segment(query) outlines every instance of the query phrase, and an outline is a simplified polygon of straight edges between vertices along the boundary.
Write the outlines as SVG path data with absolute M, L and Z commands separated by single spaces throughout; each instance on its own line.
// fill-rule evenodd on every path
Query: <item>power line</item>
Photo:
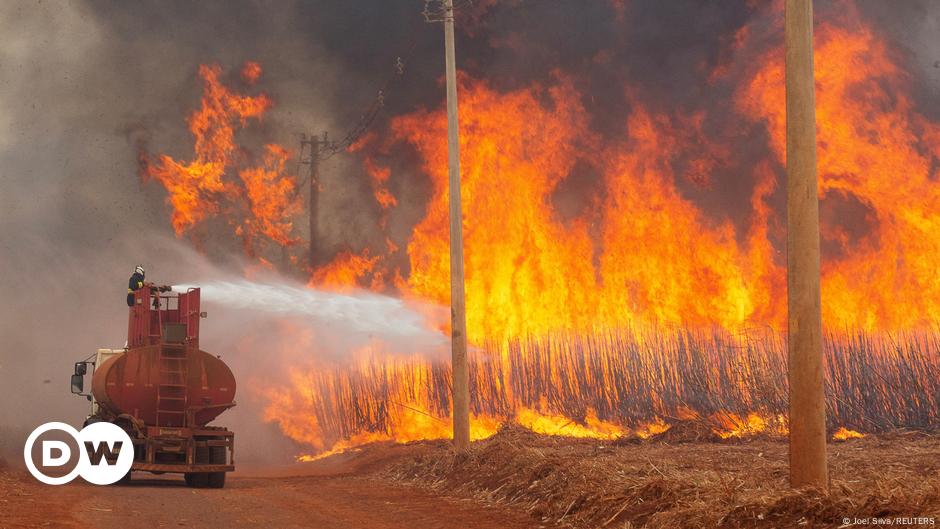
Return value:
M 447 8 L 444 0 L 425 0 L 425 6 L 422 13 L 427 23 L 437 23 L 445 21 L 447 14 Z M 454 14 L 473 5 L 473 0 L 454 0 L 451 12 Z
M 346 150 L 363 136 L 369 129 L 376 119 L 381 110 L 385 107 L 386 98 L 390 91 L 402 78 L 406 69 L 412 58 L 416 49 L 419 36 L 417 29 L 418 24 L 414 23 L 410 31 L 411 35 L 411 41 L 404 56 L 397 56 L 392 65 L 392 71 L 376 94 L 374 99 L 361 115 L 359 120 L 346 134 L 339 142 L 323 141 L 317 153 L 317 159 L 321 161 L 328 159 L 338 153 Z M 430 0 L 426 0 L 426 11 Z
M 308 204 L 309 235 L 307 263 L 310 269 L 316 269 L 319 263 L 319 233 L 318 218 L 320 186 L 319 163 L 328 159 L 340 152 L 346 151 L 368 131 L 385 105 L 387 95 L 401 79 L 416 49 L 419 35 L 418 28 L 421 20 L 416 17 L 410 31 L 411 41 L 404 56 L 397 56 L 392 65 L 392 70 L 373 100 L 361 115 L 359 120 L 339 142 L 330 140 L 326 131 L 321 136 L 300 134 L 301 147 L 297 162 L 297 175 L 303 165 L 309 165 L 309 170 L 306 179 L 294 188 L 297 192 L 304 187 L 309 187 Z
M 404 56 L 398 55 L 392 65 L 392 72 L 377 92 L 375 97 L 361 115 L 359 120 L 346 134 L 340 141 L 327 141 L 325 133 L 316 156 L 319 161 L 326 160 L 337 154 L 346 150 L 362 137 L 370 128 L 385 105 L 390 89 L 400 81 L 415 52 L 419 35 L 417 28 L 418 23 L 414 23 L 410 29 L 411 41 Z M 444 22 L 446 15 L 445 0 L 425 0 L 424 8 L 421 13 L 425 21 L 429 23 Z M 453 4 L 452 14 L 473 6 L 473 0 L 456 0 Z

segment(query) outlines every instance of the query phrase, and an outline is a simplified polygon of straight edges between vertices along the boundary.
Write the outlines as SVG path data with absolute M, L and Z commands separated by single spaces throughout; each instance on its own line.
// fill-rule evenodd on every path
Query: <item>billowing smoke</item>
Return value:
M 331 3 L 226 1 L 192 3 L 26 2 L 0 4 L 0 295 L 0 397 L 0 453 L 17 453 L 27 431 L 50 419 L 80 424 L 87 404 L 67 393 L 71 363 L 102 347 L 121 345 L 126 329 L 125 285 L 134 264 L 143 263 L 153 281 L 169 283 L 240 276 L 245 268 L 229 229 L 208 230 L 204 256 L 173 236 L 161 187 L 138 181 L 138 149 L 185 158 L 193 145 L 183 121 L 199 100 L 198 65 L 213 62 L 232 72 L 248 59 L 260 62 L 265 71 L 257 87 L 273 96 L 275 107 L 251 135 L 296 149 L 298 132 L 342 134 L 356 122 L 399 57 L 414 49 L 400 83 L 385 98 L 385 116 L 441 106 L 440 26 L 425 24 L 419 15 L 423 2 L 372 1 Z M 771 20 L 763 1 L 719 2 L 614 0 L 594 2 L 515 0 L 477 2 L 458 38 L 458 59 L 463 72 L 505 90 L 551 80 L 556 68 L 575 80 L 593 132 L 610 138 L 623 135 L 631 103 L 623 88 L 628 83 L 653 110 L 674 109 L 687 114 L 706 108 L 720 118 L 733 86 L 712 82 L 710 75 L 727 61 L 735 34 L 745 27 L 758 31 Z M 866 19 L 888 34 L 914 81 L 917 111 L 937 120 L 940 76 L 940 4 L 926 0 L 895 2 L 864 0 L 857 3 Z M 385 248 L 386 236 L 376 228 L 380 214 L 359 161 L 339 156 L 322 165 L 321 234 L 328 254 L 344 249 Z M 677 182 L 682 193 L 709 211 L 741 221 L 753 182 L 740 178 L 741 170 L 766 154 L 766 138 L 754 129 L 741 132 L 732 161 L 715 169 L 709 187 L 693 180 Z M 240 379 L 284 369 L 282 354 L 296 346 L 277 338 L 278 321 L 261 319 L 248 338 L 229 334 L 222 306 L 211 309 L 205 345 L 215 342 Z M 387 231 L 390 242 L 404 248 L 427 203 L 428 180 L 408 148 L 388 154 L 399 206 L 389 217 Z M 593 200 L 600 178 L 591 160 L 584 160 L 559 186 L 553 205 L 562 216 Z M 274 426 L 258 427 L 260 412 L 241 391 L 240 406 L 222 416 L 228 424 L 258 433 L 255 447 L 280 436 Z M 701 136 L 729 136 L 727 120 L 705 119 Z M 838 16 L 843 0 L 817 2 L 817 19 Z M 778 191 L 770 201 L 779 212 L 783 195 Z M 767 39 L 780 38 L 779 31 L 767 27 Z M 374 130 L 381 135 L 386 122 L 380 118 Z
M 335 114 L 338 99 L 363 80 L 340 65 L 296 16 L 303 4 L 219 3 L 130 5 L 118 2 L 22 2 L 0 6 L 0 285 L 3 300 L 0 304 L 0 453 L 14 461 L 29 430 L 46 421 L 59 420 L 81 425 L 88 403 L 68 393 L 68 379 L 72 362 L 85 358 L 100 347 L 120 347 L 124 342 L 127 324 L 124 297 L 127 279 L 136 264 L 143 263 L 152 281 L 170 283 L 215 276 L 222 270 L 237 278 L 245 268 L 234 244 L 225 239 L 207 248 L 208 258 L 196 253 L 186 241 L 177 241 L 169 225 L 163 190 L 157 185 L 142 185 L 138 177 L 137 149 L 142 145 L 183 156 L 193 145 L 183 119 L 199 103 L 198 65 L 209 62 L 236 69 L 246 60 L 262 61 L 267 71 L 258 88 L 276 94 L 275 107 L 257 134 L 292 146 L 298 132 L 338 128 L 349 116 Z M 258 428 L 260 411 L 251 407 L 247 385 L 239 395 L 240 407 L 225 414 L 225 423 L 251 424 L 240 431 L 242 461 L 253 454 L 247 433 L 267 431 L 279 439 L 276 428 Z M 326 218 L 336 211 L 351 211 L 346 201 L 323 201 Z M 269 369 L 256 351 L 251 369 Z M 245 371 L 218 346 L 214 353 L 227 355 L 241 378 Z

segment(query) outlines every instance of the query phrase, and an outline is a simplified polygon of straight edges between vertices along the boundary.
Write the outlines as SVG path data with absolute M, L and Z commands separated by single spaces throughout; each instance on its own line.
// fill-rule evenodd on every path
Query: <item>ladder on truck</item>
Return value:
M 185 427 L 185 418 L 188 401 L 187 386 L 187 361 L 186 348 L 184 344 L 163 343 L 159 355 L 160 365 L 159 382 L 157 394 L 156 420 L 157 426 L 170 427 Z

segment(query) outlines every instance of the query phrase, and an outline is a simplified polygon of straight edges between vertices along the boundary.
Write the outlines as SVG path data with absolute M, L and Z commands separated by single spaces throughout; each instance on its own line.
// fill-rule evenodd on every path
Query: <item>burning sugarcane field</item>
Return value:
M 845 528 L 874 525 L 933 527 L 940 517 L 940 4 L 929 0 L 732 0 L 725 2 L 610 0 L 207 1 L 199 3 L 17 0 L 0 5 L 0 279 L 5 296 L 0 315 L 0 527 L 571 528 Z

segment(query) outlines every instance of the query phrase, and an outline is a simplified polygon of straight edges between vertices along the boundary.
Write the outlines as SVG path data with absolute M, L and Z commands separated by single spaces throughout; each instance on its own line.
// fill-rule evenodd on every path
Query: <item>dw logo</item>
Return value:
M 37 480 L 50 485 L 60 485 L 70 482 L 79 474 L 88 482 L 99 485 L 108 485 L 119 481 L 132 467 L 134 456 L 134 449 L 131 439 L 125 431 L 116 425 L 105 422 L 93 423 L 79 431 L 67 424 L 58 422 L 49 422 L 35 429 L 27 439 L 24 449 L 24 460 L 29 471 Z M 61 475 L 48 475 L 39 469 L 34 461 L 33 448 L 39 438 L 45 434 L 58 431 L 71 435 L 77 457 L 73 453 L 73 447 L 70 442 L 53 439 L 43 439 L 40 443 L 41 452 L 40 463 L 43 470 L 59 470 L 50 474 L 61 474 L 71 463 L 75 467 Z

